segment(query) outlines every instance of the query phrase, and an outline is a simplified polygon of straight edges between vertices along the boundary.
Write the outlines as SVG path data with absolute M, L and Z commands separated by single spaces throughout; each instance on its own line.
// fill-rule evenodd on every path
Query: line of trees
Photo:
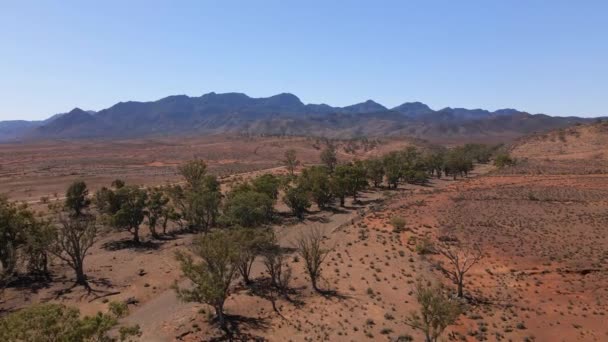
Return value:
M 475 162 L 488 162 L 498 148 L 471 144 L 449 149 L 433 149 L 421 150 L 411 147 L 368 160 L 339 163 L 334 147 L 328 147 L 321 154 L 321 165 L 306 167 L 296 174 L 296 168 L 301 164 L 293 150 L 286 151 L 285 161 L 289 174 L 284 176 L 265 174 L 250 180 L 234 184 L 223 194 L 217 177 L 210 174 L 204 161 L 196 160 L 185 163 L 178 170 L 184 181 L 178 185 L 144 188 L 116 180 L 108 187 L 100 188 L 92 197 L 85 182 L 74 182 L 66 191 L 66 200 L 49 205 L 49 213 L 45 215 L 33 211 L 26 205 L 0 198 L 0 285 L 7 285 L 17 274 L 18 265 L 25 265 L 28 273 L 41 277 L 50 277 L 48 266 L 52 257 L 62 260 L 74 271 L 76 285 L 81 285 L 90 290 L 86 274 L 85 260 L 104 226 L 131 233 L 133 244 L 141 244 L 141 228 L 146 225 L 152 239 L 166 235 L 168 226 L 175 225 L 186 231 L 202 234 L 194 241 L 193 254 L 203 261 L 196 262 L 190 254 L 178 254 L 183 273 L 196 285 L 191 289 L 175 288 L 182 299 L 210 304 L 215 308 L 220 326 L 226 328 L 222 305 L 229 294 L 231 282 L 240 276 L 246 284 L 251 283 L 250 274 L 252 264 L 257 257 L 262 257 L 274 288 L 284 292 L 290 279 L 291 271 L 268 225 L 276 220 L 275 207 L 279 198 L 290 208 L 294 217 L 302 220 L 313 202 L 321 211 L 337 204 L 344 207 L 348 196 L 356 203 L 360 193 L 370 186 L 396 188 L 402 183 L 425 184 L 430 177 L 465 176 L 471 171 Z M 298 239 L 295 246 L 306 265 L 305 269 L 315 290 L 320 291 L 318 285 L 322 264 L 329 250 L 322 247 L 322 236 L 314 231 Z
M 213 227 L 258 227 L 267 225 L 276 219 L 275 206 L 279 198 L 289 207 L 295 217 L 302 219 L 313 203 L 322 210 L 337 204 L 344 206 L 348 196 L 356 203 L 360 192 L 370 186 L 395 188 L 401 183 L 425 184 L 430 177 L 465 176 L 471 171 L 475 162 L 488 162 L 501 146 L 470 144 L 449 149 L 441 148 L 422 150 L 411 147 L 362 161 L 339 163 L 335 149 L 330 146 L 320 153 L 322 165 L 306 167 L 298 175 L 294 171 L 300 163 L 294 150 L 285 153 L 285 162 L 289 170 L 288 176 L 263 175 L 236 185 L 223 194 L 216 176 L 209 174 L 205 161 L 195 160 L 185 163 L 178 170 L 184 181 L 182 185 L 144 188 L 116 180 L 108 187 L 103 187 L 91 197 L 85 182 L 76 182 L 67 189 L 64 203 L 52 205 L 51 215 L 37 214 L 24 204 L 10 202 L 5 198 L 0 198 L 0 256 L 1 278 L 5 282 L 15 275 L 19 259 L 25 264 L 29 273 L 48 278 L 49 257 L 55 256 L 65 261 L 75 270 L 77 284 L 87 285 L 83 263 L 87 252 L 96 240 L 100 227 L 107 226 L 130 232 L 136 245 L 141 242 L 141 226 L 147 226 L 153 239 L 167 233 L 167 227 L 172 223 L 190 232 L 207 232 Z M 501 154 L 498 159 L 502 162 L 507 158 Z

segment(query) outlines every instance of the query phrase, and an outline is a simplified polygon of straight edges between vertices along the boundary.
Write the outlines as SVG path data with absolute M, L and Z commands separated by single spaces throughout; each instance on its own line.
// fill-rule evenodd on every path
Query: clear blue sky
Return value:
M 77 107 L 98 110 L 126 100 L 148 101 L 175 94 L 198 96 L 207 92 L 243 92 L 256 97 L 291 91 L 307 103 L 326 103 L 340 106 L 373 99 L 389 107 L 408 101 L 422 101 L 437 109 L 447 106 L 494 109 L 511 107 L 535 113 L 590 116 L 608 115 L 608 1 L 499 1 L 278 1 L 133 1 L 56 1 L 0 0 L 0 119 L 39 119 Z

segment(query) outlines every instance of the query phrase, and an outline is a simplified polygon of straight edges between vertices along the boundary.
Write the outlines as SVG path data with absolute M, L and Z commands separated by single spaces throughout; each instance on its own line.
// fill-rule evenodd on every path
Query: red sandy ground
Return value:
M 588 171 L 602 166 L 586 164 L 584 171 L 566 159 L 558 168 L 546 169 L 546 160 L 530 158 L 529 163 L 499 173 L 488 166 L 480 166 L 471 178 L 464 180 L 435 180 L 427 187 L 407 185 L 395 191 L 376 190 L 365 193 L 360 204 L 347 203 L 347 209 L 336 212 L 313 211 L 303 223 L 289 222 L 275 228 L 282 244 L 289 247 L 299 233 L 316 227 L 325 233 L 327 246 L 333 248 L 324 269 L 322 287 L 337 292 L 334 296 L 322 296 L 312 292 L 299 260 L 288 258 L 294 271 L 290 299 L 276 298 L 276 312 L 270 300 L 259 295 L 265 276 L 259 263 L 253 268 L 261 286 L 255 291 L 238 284 L 226 304 L 227 314 L 240 317 L 238 337 L 245 341 L 256 338 L 274 341 L 347 341 L 386 340 L 408 334 L 420 341 L 421 335 L 403 323 L 404 318 L 418 306 L 412 294 L 414 281 L 419 277 L 441 282 L 453 290 L 453 286 L 432 266 L 440 257 L 436 255 L 417 255 L 414 240 L 454 233 L 462 240 L 480 242 L 486 256 L 466 277 L 465 292 L 477 300 L 443 337 L 450 340 L 606 341 L 608 337 L 605 317 L 608 283 L 607 275 L 608 176 Z M 159 242 L 156 249 L 123 249 L 112 251 L 102 248 L 103 244 L 129 237 L 120 233 L 111 233 L 100 242 L 87 260 L 87 271 L 99 293 L 120 292 L 105 299 L 112 300 L 138 299 L 125 322 L 140 324 L 144 332 L 141 341 L 191 341 L 210 340 L 222 334 L 207 321 L 209 306 L 178 302 L 169 286 L 176 280 L 183 281 L 173 256 L 176 250 L 186 248 L 192 236 L 176 235 L 173 239 Z M 3 309 L 14 309 L 29 303 L 51 300 L 78 306 L 86 314 L 107 308 L 103 298 L 96 299 L 81 289 L 55 298 L 57 291 L 69 287 L 72 275 L 64 266 L 56 265 L 53 269 L 57 277 L 46 289 L 9 289 L 4 295 Z M 124 168 L 127 179 L 142 169 L 150 181 L 175 179 L 174 172 L 155 178 L 149 169 L 172 163 L 170 159 L 143 157 L 136 165 L 149 165 L 142 168 Z M 44 183 L 43 179 L 26 172 L 24 182 L 45 191 L 33 191 L 32 199 L 55 186 Z M 20 197 L 18 168 L 19 162 L 15 159 L 9 180 L 4 186 Z M 284 140 L 258 143 L 257 153 L 266 149 L 281 157 Z M 406 219 L 406 231 L 394 233 L 389 221 L 396 214 Z M 242 160 L 246 154 L 239 157 L 221 156 L 220 161 Z M 101 175 L 104 185 L 116 175 Z M 269 162 L 266 154 L 256 166 Z M 316 162 L 313 152 L 312 147 L 309 162 Z M 177 144 L 168 155 L 181 149 Z M 63 181 L 60 171 L 54 179 Z M 222 164 L 212 160 L 212 168 Z

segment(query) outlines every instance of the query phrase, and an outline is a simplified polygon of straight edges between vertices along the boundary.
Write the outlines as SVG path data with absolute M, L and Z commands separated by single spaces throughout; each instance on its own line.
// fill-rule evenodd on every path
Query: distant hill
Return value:
M 600 121 L 589 124 L 582 124 L 550 131 L 521 138 L 516 141 L 513 145 L 511 153 L 518 158 L 546 160 L 546 159 L 559 160 L 585 160 L 585 163 L 599 160 L 608 161 L 608 121 Z
M 34 139 L 79 138 L 119 138 L 164 135 L 237 133 L 258 135 L 262 134 L 307 135 L 335 137 L 374 136 L 389 136 L 404 135 L 436 141 L 446 142 L 459 140 L 508 141 L 526 134 L 559 128 L 591 120 L 577 117 L 553 117 L 546 115 L 534 115 L 512 109 L 505 109 L 492 112 L 481 109 L 447 108 L 436 111 L 419 102 L 411 102 L 389 109 L 371 100 L 344 107 L 335 107 L 325 104 L 304 104 L 294 94 L 284 93 L 265 98 L 253 98 L 241 93 L 230 93 L 218 94 L 212 92 L 196 98 L 182 95 L 170 96 L 153 102 L 121 102 L 97 112 L 87 111 L 76 108 L 68 113 L 58 114 L 44 121 L 10 121 L 0 122 L 0 141 Z

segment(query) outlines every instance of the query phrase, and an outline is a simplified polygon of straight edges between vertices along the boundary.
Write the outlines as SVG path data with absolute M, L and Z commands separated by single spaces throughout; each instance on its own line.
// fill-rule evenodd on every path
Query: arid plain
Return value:
M 345 207 L 323 212 L 314 205 L 302 221 L 286 219 L 273 226 L 281 246 L 292 249 L 298 233 L 316 228 L 324 234 L 324 245 L 332 248 L 322 272 L 322 287 L 332 291 L 324 296 L 312 290 L 301 262 L 293 251 L 289 258 L 293 273 L 288 298 L 269 293 L 261 261 L 254 263 L 252 273 L 258 285 L 248 287 L 240 281 L 226 302 L 225 311 L 233 317 L 237 340 L 308 341 L 422 340 L 421 334 L 403 322 L 418 305 L 413 292 L 416 279 L 421 277 L 455 287 L 436 266 L 442 255 L 421 250 L 421 242 L 451 236 L 480 245 L 484 256 L 471 270 L 464 283 L 468 299 L 467 309 L 443 336 L 447 340 L 486 341 L 607 341 L 606 314 L 608 303 L 608 126 L 603 123 L 579 126 L 520 139 L 507 148 L 518 164 L 498 169 L 492 163 L 478 164 L 465 178 L 432 178 L 427 185 L 400 184 L 397 189 L 371 188 L 364 191 L 357 202 L 347 201 Z M 307 137 L 267 137 L 215 136 L 207 137 L 145 139 L 117 141 L 53 141 L 0 145 L 0 191 L 13 200 L 23 201 L 42 211 L 47 203 L 62 200 L 67 186 L 75 180 L 85 180 L 92 192 L 119 178 L 136 185 L 151 186 L 181 182 L 176 167 L 196 157 L 206 161 L 211 172 L 219 176 L 223 187 L 265 173 L 284 174 L 283 153 L 292 148 L 303 166 L 318 164 L 325 140 Z M 140 324 L 142 341 L 193 341 L 222 339 L 222 333 L 208 321 L 209 306 L 179 302 L 171 285 L 185 282 L 174 252 L 188 249 L 194 235 L 177 230 L 160 240 L 152 240 L 143 229 L 145 247 L 125 248 L 121 242 L 129 239 L 129 233 L 108 230 L 92 249 L 85 268 L 95 293 L 78 288 L 63 292 L 72 282 L 70 270 L 56 259 L 51 264 L 52 280 L 33 286 L 27 283 L 7 287 L 0 300 L 0 311 L 11 311 L 37 302 L 58 302 L 77 307 L 85 314 L 106 310 L 108 300 L 129 302 L 130 315 L 123 322 Z M 423 141 L 403 139 L 334 140 L 339 161 L 364 159 L 413 146 L 426 147 Z M 405 218 L 405 227 L 396 230 L 392 222 L 393 217 Z M 289 209 L 279 201 L 275 209 L 286 217 Z

